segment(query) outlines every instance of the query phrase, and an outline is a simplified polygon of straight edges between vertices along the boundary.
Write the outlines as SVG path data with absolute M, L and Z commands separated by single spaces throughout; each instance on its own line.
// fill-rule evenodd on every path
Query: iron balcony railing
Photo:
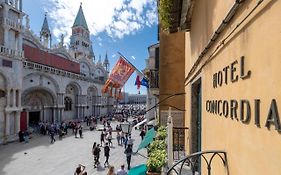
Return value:
M 226 171 L 226 175 L 229 175 L 229 171 L 228 167 L 227 156 L 225 151 L 213 150 L 209 151 L 206 151 L 194 153 L 182 159 L 176 163 L 168 170 L 167 175 L 175 175 L 173 174 L 180 175 L 185 175 L 188 173 L 185 171 L 189 171 L 192 175 L 194 175 L 200 171 L 199 167 L 200 167 L 202 162 L 205 162 L 207 166 L 207 169 L 208 175 L 211 175 L 212 165 L 212 163 L 215 157 L 219 157 L 223 164 Z

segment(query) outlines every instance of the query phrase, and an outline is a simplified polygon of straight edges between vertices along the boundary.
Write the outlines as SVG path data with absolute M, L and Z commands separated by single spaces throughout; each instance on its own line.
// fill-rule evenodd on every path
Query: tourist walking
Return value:
M 118 170 L 116 175 L 128 175 L 127 171 L 125 169 L 125 165 L 124 164 L 120 166 L 122 167 Z
M 130 135 L 127 142 L 127 145 L 131 147 L 132 149 L 133 147 L 133 140 Z
M 115 170 L 114 166 L 111 166 L 108 171 L 107 175 L 117 175 L 115 174 Z
M 54 129 L 52 127 L 50 131 L 51 144 L 55 142 L 56 141 L 54 137 L 55 133 Z
M 105 143 L 104 138 L 105 140 L 105 135 L 104 131 L 102 131 L 100 137 L 101 145 L 102 147 L 102 143 Z
M 126 154 L 127 163 L 128 169 L 129 171 L 130 169 L 131 157 L 133 152 L 131 146 L 128 145 L 124 153 Z
M 140 133 L 140 134 L 142 141 L 145 135 L 146 134 L 145 129 L 142 129 Z
M 80 123 L 78 130 L 79 130 L 79 135 L 81 139 L 83 137 L 82 132 L 83 129 L 81 124 Z
M 106 159 L 104 163 L 104 167 L 106 167 L 106 165 L 109 166 L 109 162 L 108 162 L 110 154 L 110 149 L 108 145 L 108 143 L 106 143 L 104 149 L 104 155 Z
M 92 153 L 94 156 L 94 151 L 96 147 L 96 142 L 94 142 L 92 149 Z
M 123 144 L 124 142 L 124 147 L 126 150 L 127 146 L 128 140 L 128 135 L 126 134 L 125 138 Z
M 99 144 L 95 147 L 94 152 L 94 165 L 95 169 L 100 163 L 99 161 L 100 153 L 101 151 L 99 147 L 101 146 Z
M 113 146 L 112 141 L 112 132 L 109 132 L 107 136 L 107 141 L 108 139 L 109 146 Z

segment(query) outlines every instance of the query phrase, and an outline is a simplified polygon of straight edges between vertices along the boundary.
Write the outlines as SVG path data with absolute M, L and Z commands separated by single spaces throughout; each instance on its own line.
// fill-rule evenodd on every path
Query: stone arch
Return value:
M 82 93 L 82 89 L 80 85 L 76 82 L 72 81 L 73 82 L 69 82 L 66 86 L 65 89 L 65 93 L 68 93 L 66 92 L 67 88 L 68 87 L 72 86 L 77 93 L 77 95 L 80 95 Z
M 89 63 L 86 61 L 82 60 L 79 62 L 80 66 L 80 71 L 81 73 L 87 75 L 85 76 L 90 76 L 91 74 L 91 67 L 90 63 Z
M 40 86 L 35 86 L 37 87 L 33 87 L 29 88 L 22 93 L 22 105 L 27 108 L 28 104 L 34 103 L 33 105 L 36 103 L 40 105 L 41 104 L 47 106 L 53 106 L 56 104 L 57 100 L 56 96 L 54 92 L 48 88 Z M 31 95 L 32 97 L 35 101 L 31 102 L 30 99 L 31 97 L 28 97 Z M 38 98 L 42 97 L 42 99 L 35 99 L 35 97 L 39 97 Z M 35 93 L 35 96 L 32 96 L 33 93 Z
M 81 87 L 78 83 L 74 82 L 71 82 L 67 84 L 65 88 L 65 95 L 63 101 L 64 101 L 64 106 L 67 104 L 65 104 L 67 101 L 71 101 L 71 107 L 64 111 L 64 118 L 66 119 L 70 119 L 77 118 L 78 116 L 78 114 L 77 105 L 79 101 L 78 102 L 78 97 L 81 93 Z
M 28 112 L 28 118 L 29 124 L 35 124 L 39 122 L 41 120 L 50 121 L 54 121 L 54 113 L 55 107 L 57 103 L 57 99 L 55 93 L 51 90 L 48 88 L 40 86 L 35 86 L 37 87 L 33 87 L 29 88 L 22 93 L 22 105 L 24 109 Z
M 27 74 L 24 78 L 23 82 L 29 82 L 25 80 L 32 76 L 42 76 L 50 80 L 54 85 L 56 89 L 56 92 L 60 92 L 60 89 L 59 85 L 56 80 L 52 77 L 43 73 L 37 72 L 32 72 L 34 73 Z

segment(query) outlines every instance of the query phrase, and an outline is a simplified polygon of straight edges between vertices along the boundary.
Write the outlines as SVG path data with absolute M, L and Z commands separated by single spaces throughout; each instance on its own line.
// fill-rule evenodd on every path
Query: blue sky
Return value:
M 48 22 L 54 38 L 53 41 L 57 42 L 60 35 L 62 34 L 66 35 L 65 42 L 68 42 L 71 31 L 71 27 L 73 23 L 81 2 L 86 20 L 91 34 L 91 39 L 93 43 L 93 48 L 97 62 L 100 54 L 103 60 L 107 51 L 111 69 L 119 58 L 117 52 L 121 53 L 140 70 L 144 69 L 145 65 L 145 60 L 148 56 L 148 46 L 157 43 L 157 19 L 156 0 L 104 0 L 106 1 L 95 0 L 23 0 L 23 9 L 26 14 L 29 15 L 31 29 L 38 35 L 43 22 L 45 12 L 48 12 Z M 125 85 L 125 91 L 131 93 L 138 93 L 138 91 L 134 85 L 136 74 L 134 73 Z M 147 89 L 143 86 L 141 89 L 141 94 L 145 94 Z

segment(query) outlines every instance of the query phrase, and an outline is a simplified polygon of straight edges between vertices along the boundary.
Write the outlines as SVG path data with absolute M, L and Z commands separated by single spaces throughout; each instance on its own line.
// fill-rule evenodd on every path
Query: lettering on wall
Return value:
M 239 121 L 244 124 L 249 124 L 251 120 L 255 122 L 254 123 L 257 127 L 261 127 L 260 114 L 260 108 L 261 100 L 259 99 L 250 100 L 246 99 L 241 99 L 237 100 L 237 99 L 224 100 L 220 99 L 221 100 L 207 100 L 205 104 L 205 110 L 209 113 L 217 115 L 223 117 L 228 118 L 232 120 Z M 213 88 L 218 88 L 224 85 L 228 85 L 229 83 L 233 83 L 250 78 L 251 76 L 251 70 L 245 70 L 245 58 L 246 57 L 242 56 L 239 61 L 237 59 L 225 67 L 221 70 L 213 74 Z M 268 107 L 268 112 L 264 127 L 270 128 L 274 126 L 275 130 L 281 131 L 281 127 L 277 104 L 276 100 L 272 99 Z
M 249 78 L 250 78 L 251 74 L 251 70 L 245 71 L 245 58 L 243 55 L 240 59 L 240 61 L 236 60 L 230 64 L 225 67 L 221 70 L 213 74 L 213 88 L 217 88 L 223 86 L 221 85 L 226 85 L 229 83 L 233 83 L 237 82 L 241 79 L 242 80 Z M 240 72 L 237 71 L 238 67 L 240 70 Z

